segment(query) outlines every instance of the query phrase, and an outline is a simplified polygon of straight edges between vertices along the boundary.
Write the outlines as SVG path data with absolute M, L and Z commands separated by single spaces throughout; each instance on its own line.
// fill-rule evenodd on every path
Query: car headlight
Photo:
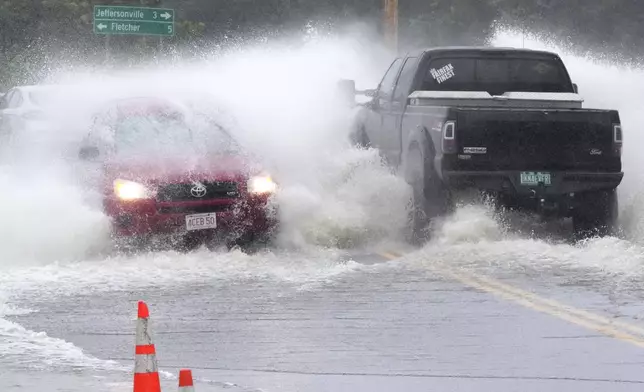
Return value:
M 133 200 L 153 198 L 154 196 L 153 192 L 148 188 L 144 185 L 136 182 L 126 180 L 118 179 L 114 181 L 114 192 L 119 199 L 124 200 Z
M 273 193 L 277 190 L 277 185 L 270 176 L 256 176 L 249 179 L 248 184 L 248 191 L 252 194 L 264 194 Z

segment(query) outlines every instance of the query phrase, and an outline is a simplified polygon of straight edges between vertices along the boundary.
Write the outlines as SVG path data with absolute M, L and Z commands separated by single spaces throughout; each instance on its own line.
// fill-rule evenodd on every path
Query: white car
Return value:
M 59 86 L 37 85 L 35 86 L 19 86 L 12 88 L 3 95 L 0 99 L 0 134 L 7 135 L 20 131 L 28 129 L 32 126 L 39 127 L 45 125 L 47 121 L 47 116 L 43 106 L 55 100 L 55 95 L 58 90 Z

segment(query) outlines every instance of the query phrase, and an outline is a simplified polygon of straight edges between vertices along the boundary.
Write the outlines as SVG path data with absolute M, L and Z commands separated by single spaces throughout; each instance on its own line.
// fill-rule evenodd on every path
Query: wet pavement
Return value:
M 97 358 L 100 363 L 84 366 L 80 363 L 32 369 L 36 377 L 29 377 L 31 365 L 23 363 L 4 368 L 15 382 L 0 381 L 3 390 L 34 390 L 79 391 L 83 390 L 110 391 L 131 390 L 136 301 L 145 299 L 150 306 L 153 336 L 163 377 L 164 390 L 176 390 L 176 381 L 169 377 L 185 367 L 193 369 L 197 391 L 243 390 L 282 391 L 479 391 L 483 390 L 512 391 L 575 390 L 592 391 L 636 391 L 644 387 L 644 350 L 635 342 L 608 336 L 606 330 L 598 331 L 553 312 L 484 289 L 471 287 L 465 279 L 429 269 L 421 270 L 403 260 L 387 261 L 387 257 L 376 255 L 353 257 L 366 267 L 314 283 L 276 282 L 258 278 L 225 282 L 199 279 L 180 287 L 160 287 L 71 295 L 33 301 L 24 305 L 39 312 L 7 318 L 32 331 L 45 331 L 50 337 L 66 341 L 83 351 L 83 356 Z M 557 286 L 539 285 L 539 281 L 505 278 L 503 282 L 529 289 L 541 287 L 540 298 L 546 295 L 565 302 L 570 297 Z M 596 307 L 603 295 L 595 293 L 598 300 L 585 303 Z

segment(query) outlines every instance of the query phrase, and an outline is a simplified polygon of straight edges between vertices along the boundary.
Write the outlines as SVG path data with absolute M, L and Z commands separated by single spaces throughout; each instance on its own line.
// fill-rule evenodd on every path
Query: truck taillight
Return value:
M 614 143 L 621 144 L 622 142 L 622 128 L 620 124 L 614 124 L 613 127 L 613 134 L 614 138 L 613 139 Z
M 456 121 L 447 121 L 443 124 L 442 131 L 442 149 L 443 153 L 448 153 L 448 154 L 457 152 L 457 148 L 455 139 L 456 127 Z
M 622 128 L 621 124 L 613 124 L 613 149 L 615 154 L 619 156 L 621 156 L 622 152 L 622 147 L 623 139 Z

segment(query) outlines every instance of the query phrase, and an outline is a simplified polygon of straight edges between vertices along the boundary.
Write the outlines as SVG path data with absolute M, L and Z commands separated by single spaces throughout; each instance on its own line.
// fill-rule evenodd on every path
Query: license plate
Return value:
M 217 227 L 216 218 L 216 213 L 206 213 L 202 214 L 194 214 L 185 216 L 186 224 L 186 228 L 188 231 L 208 229 L 212 229 Z
M 520 181 L 521 185 L 531 185 L 535 186 L 542 182 L 545 185 L 551 185 L 551 174 L 546 172 L 521 172 L 520 177 Z

